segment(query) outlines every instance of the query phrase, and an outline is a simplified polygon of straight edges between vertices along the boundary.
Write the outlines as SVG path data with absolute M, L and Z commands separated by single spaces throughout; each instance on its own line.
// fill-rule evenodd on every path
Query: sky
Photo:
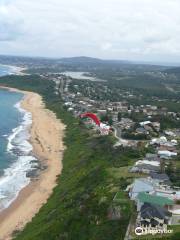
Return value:
M 0 0 L 0 54 L 31 56 L 58 57 L 87 56 L 108 59 L 120 59 L 137 61 L 180 62 L 180 0 Z

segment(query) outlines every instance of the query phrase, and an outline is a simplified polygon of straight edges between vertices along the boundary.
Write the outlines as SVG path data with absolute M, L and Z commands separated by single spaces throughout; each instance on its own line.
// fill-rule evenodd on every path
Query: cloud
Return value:
M 129 0 L 93 0 L 89 1 L 83 0 L 24 0 L 5 0 L 0 2 L 0 41 L 3 41 L 0 47 L 0 53 L 31 55 L 37 55 L 57 57 L 67 56 L 84 55 L 107 58 L 142 60 L 173 60 L 180 61 L 180 0 Z
M 1 1 L 0 4 L 0 41 L 11 41 L 15 40 L 18 36 L 22 34 L 21 23 L 22 19 L 20 19 L 20 13 L 17 8 L 12 5 L 9 5 L 10 1 L 6 1 L 8 0 L 4 1 Z
M 105 51 L 106 51 L 112 48 L 112 44 L 108 42 L 105 42 L 107 43 L 103 43 L 101 46 L 101 49 Z

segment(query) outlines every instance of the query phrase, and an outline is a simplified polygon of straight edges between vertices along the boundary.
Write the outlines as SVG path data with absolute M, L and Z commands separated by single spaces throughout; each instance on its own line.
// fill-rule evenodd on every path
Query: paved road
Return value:
M 124 139 L 122 139 L 121 134 L 121 129 L 117 127 L 114 125 L 113 127 L 115 131 L 115 136 L 118 140 L 118 142 L 114 145 L 117 146 L 121 146 L 119 145 L 128 146 L 128 141 Z
M 121 146 L 119 145 L 128 146 L 132 146 L 132 142 L 133 143 L 137 144 L 139 141 L 135 140 L 131 140 L 123 139 L 122 136 L 122 132 L 121 128 L 115 125 L 113 125 L 113 127 L 115 131 L 115 136 L 118 140 L 118 142 L 114 145 L 117 146 Z

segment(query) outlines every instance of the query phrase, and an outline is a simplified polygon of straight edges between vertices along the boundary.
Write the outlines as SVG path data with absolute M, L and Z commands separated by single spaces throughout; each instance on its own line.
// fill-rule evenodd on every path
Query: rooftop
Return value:
M 138 195 L 138 199 L 140 202 L 149 203 L 161 206 L 169 205 L 173 205 L 174 204 L 173 200 L 172 200 L 168 198 L 154 195 L 148 194 L 144 192 L 140 192 Z
M 151 178 L 154 179 L 161 180 L 165 180 L 163 181 L 169 180 L 169 178 L 167 174 L 163 174 L 155 173 L 151 172 L 150 175 Z
M 145 219 L 149 219 L 156 218 L 163 219 L 168 216 L 169 218 L 171 215 L 166 209 L 159 206 L 148 203 L 145 203 L 141 208 L 141 217 Z

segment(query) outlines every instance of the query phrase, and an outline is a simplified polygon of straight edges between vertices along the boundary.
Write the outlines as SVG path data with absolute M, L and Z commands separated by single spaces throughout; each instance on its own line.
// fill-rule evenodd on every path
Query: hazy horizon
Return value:
M 56 60 L 72 58 L 89 58 L 101 60 L 106 61 L 117 61 L 128 62 L 130 64 L 135 64 L 152 65 L 166 66 L 179 67 L 180 65 L 180 61 L 178 62 L 169 62 L 161 61 L 163 62 L 153 61 L 137 61 L 129 59 L 130 60 L 125 59 L 121 59 L 101 58 L 95 56 L 89 57 L 91 56 L 74 56 L 66 57 L 60 56 L 55 57 L 41 56 L 35 56 L 19 55 L 1 54 L 0 53 L 0 57 L 11 57 L 28 58 L 43 59 Z

